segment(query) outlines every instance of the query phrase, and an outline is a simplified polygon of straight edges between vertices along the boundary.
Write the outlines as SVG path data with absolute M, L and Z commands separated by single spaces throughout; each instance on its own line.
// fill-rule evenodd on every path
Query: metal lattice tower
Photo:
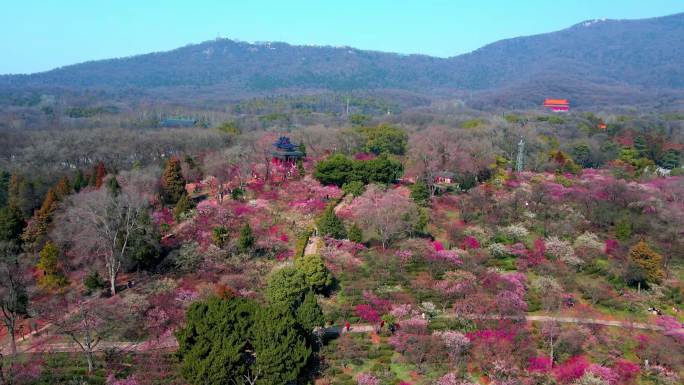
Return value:
M 524 165 L 524 149 L 525 143 L 522 137 L 521 137 L 520 141 L 518 144 L 518 149 L 516 161 L 516 172 L 522 172 Z

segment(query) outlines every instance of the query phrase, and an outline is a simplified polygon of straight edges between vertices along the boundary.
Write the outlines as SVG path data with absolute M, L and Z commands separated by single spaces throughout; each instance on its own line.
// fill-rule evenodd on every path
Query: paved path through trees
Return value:
M 587 318 L 563 316 L 529 315 L 524 317 L 527 322 L 550 322 L 600 325 L 621 328 L 660 331 L 664 331 L 670 334 L 684 334 L 684 329 L 666 331 L 663 327 L 654 324 Z M 178 346 L 175 337 L 169 336 L 164 339 L 152 343 L 124 341 L 118 342 L 110 342 L 104 341 L 97 346 L 96 351 L 102 351 L 116 349 L 128 352 L 139 352 L 151 350 L 175 350 Z M 32 353 L 43 352 L 81 352 L 82 350 L 74 343 L 62 342 L 64 343 L 54 343 L 36 344 L 26 347 L 18 346 L 20 352 L 28 352 Z M 329 336 L 336 336 L 346 333 L 369 333 L 375 331 L 379 325 L 363 324 L 353 324 L 348 331 L 342 326 L 332 326 L 323 329 L 323 333 Z M 521 320 L 521 317 L 514 317 L 490 315 L 491 316 L 470 316 L 464 318 L 471 319 L 486 319 L 493 320 L 500 319 Z M 456 318 L 451 313 L 448 318 Z M 17 342 L 22 342 L 21 337 Z
M 317 235 L 312 235 L 309 239 L 307 244 L 305 248 L 304 255 L 313 255 L 318 254 L 318 249 L 320 242 L 323 239 Z M 336 213 L 346 204 L 343 196 L 333 209 L 334 212 Z

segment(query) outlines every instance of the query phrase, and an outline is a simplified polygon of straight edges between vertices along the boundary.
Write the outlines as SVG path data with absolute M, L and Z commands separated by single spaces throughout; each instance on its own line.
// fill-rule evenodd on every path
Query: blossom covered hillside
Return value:
M 170 157 L 162 169 L 152 166 L 117 172 L 100 162 L 89 175 L 58 180 L 24 226 L 11 225 L 21 215 L 22 181 L 12 176 L 9 191 L 12 205 L 4 209 L 1 274 L 0 295 L 5 327 L 1 377 L 28 384 L 68 383 L 78 377 L 86 384 L 376 384 L 449 385 L 480 384 L 679 384 L 684 375 L 684 275 L 684 177 L 660 173 L 652 160 L 643 157 L 616 159 L 597 169 L 582 165 L 553 144 L 544 156 L 536 149 L 535 171 L 515 171 L 517 165 L 475 132 L 461 140 L 444 127 L 432 127 L 428 136 L 387 124 L 339 130 L 339 142 L 312 148 L 274 132 L 242 139 L 242 146 L 222 152 Z

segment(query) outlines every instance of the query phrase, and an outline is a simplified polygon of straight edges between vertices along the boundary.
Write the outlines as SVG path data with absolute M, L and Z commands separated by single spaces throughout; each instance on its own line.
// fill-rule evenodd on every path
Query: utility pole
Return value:
M 519 142 L 518 145 L 518 150 L 516 162 L 516 172 L 520 173 L 521 172 L 522 172 L 524 166 L 523 161 L 524 163 L 524 149 L 525 143 L 523 138 L 521 137 Z

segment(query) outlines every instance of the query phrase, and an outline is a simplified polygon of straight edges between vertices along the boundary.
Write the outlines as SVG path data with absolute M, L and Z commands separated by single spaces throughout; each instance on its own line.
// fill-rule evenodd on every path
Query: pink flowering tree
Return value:
M 402 354 L 412 363 L 417 366 L 419 371 L 423 372 L 427 369 L 426 365 L 430 363 L 438 361 L 447 354 L 446 347 L 441 337 L 429 333 L 427 327 L 427 321 L 419 318 L 414 318 L 399 322 L 398 332 L 389 338 L 388 342 L 394 349 Z
M 380 322 L 381 318 L 377 311 L 370 305 L 366 304 L 360 304 L 355 306 L 355 312 L 358 317 L 367 322 L 374 324 Z
M 682 329 L 682 324 L 675 317 L 669 316 L 659 316 L 655 323 L 659 326 L 662 327 L 665 332 L 665 334 L 670 336 L 681 343 L 684 343 L 684 333 Z
M 476 385 L 475 383 L 465 380 L 461 379 L 455 372 L 450 372 L 441 377 L 435 381 L 434 385 Z
M 633 382 L 640 371 L 640 366 L 632 362 L 623 359 L 616 361 L 612 368 L 616 375 L 618 379 L 615 383 L 624 384 L 629 384 L 633 383 Z
M 558 382 L 565 384 L 570 383 L 582 377 L 590 365 L 590 363 L 585 356 L 574 356 L 553 369 L 553 373 Z
M 135 375 L 132 375 L 126 378 L 122 379 L 117 379 L 114 375 L 110 374 L 107 378 L 106 383 L 108 385 L 138 385 L 139 383 L 137 380 Z
M 433 333 L 440 338 L 446 347 L 449 358 L 453 364 L 457 366 L 462 362 L 470 347 L 470 339 L 464 334 L 460 332 L 452 330 L 448 330 Z
M 528 366 L 527 370 L 530 372 L 538 372 L 545 373 L 550 371 L 552 367 L 552 362 L 551 358 L 543 355 L 533 356 L 529 358 L 528 362 Z
M 357 379 L 357 385 L 378 385 L 380 384 L 380 380 L 376 377 L 369 373 L 361 373 L 357 376 L 356 381 Z
M 398 189 L 390 189 L 386 191 L 376 185 L 370 185 L 363 194 L 352 201 L 350 209 L 357 223 L 367 232 L 376 236 L 385 249 L 394 241 L 414 232 L 419 219 L 419 209 L 404 190 Z
M 461 248 L 465 250 L 472 249 L 480 249 L 480 244 L 476 237 L 470 236 L 466 236 L 463 241 L 461 245 Z
M 591 364 L 587 369 L 585 374 L 588 373 L 606 382 L 610 385 L 616 385 L 621 384 L 620 380 L 620 376 L 611 368 L 596 364 Z

